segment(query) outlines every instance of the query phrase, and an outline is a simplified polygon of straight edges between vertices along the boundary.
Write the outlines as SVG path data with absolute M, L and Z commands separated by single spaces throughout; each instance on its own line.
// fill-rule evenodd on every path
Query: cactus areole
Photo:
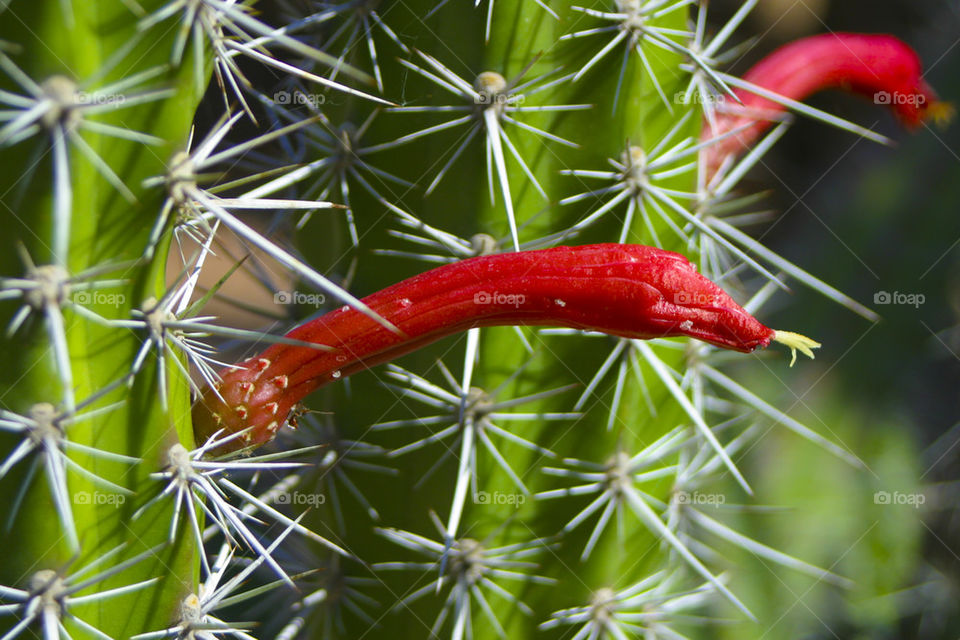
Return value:
M 643 245 L 599 244 L 482 256 L 439 267 L 403 281 L 363 299 L 363 303 L 400 330 L 395 333 L 359 311 L 345 306 L 295 328 L 286 337 L 326 346 L 322 349 L 278 344 L 232 368 L 225 369 L 216 388 L 207 388 L 193 408 L 194 431 L 199 441 L 205 440 L 218 432 L 244 433 L 223 448 L 253 447 L 269 441 L 287 420 L 293 407 L 310 392 L 333 381 L 393 359 L 449 335 L 475 327 L 512 325 L 566 327 L 637 339 L 689 336 L 726 349 L 748 352 L 776 340 L 810 355 L 817 343 L 796 334 L 775 331 L 761 324 L 705 276 L 683 255 Z

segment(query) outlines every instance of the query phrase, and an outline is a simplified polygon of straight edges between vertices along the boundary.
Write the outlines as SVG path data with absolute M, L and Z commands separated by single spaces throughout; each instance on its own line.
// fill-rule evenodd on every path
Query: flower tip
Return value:
M 796 354 L 798 350 L 809 358 L 814 359 L 813 349 L 819 348 L 821 344 L 812 339 L 797 333 L 786 331 L 774 331 L 773 341 L 786 345 L 791 351 L 791 359 L 790 366 L 792 367 L 796 360 Z
M 944 128 L 951 122 L 955 115 L 956 109 L 952 103 L 938 100 L 931 103 L 927 108 L 925 112 L 925 119 L 931 121 L 939 128 Z

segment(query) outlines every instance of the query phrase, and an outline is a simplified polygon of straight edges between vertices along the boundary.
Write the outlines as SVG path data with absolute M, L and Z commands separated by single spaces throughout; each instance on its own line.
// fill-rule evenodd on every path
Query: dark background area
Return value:
M 740 187 L 771 190 L 767 203 L 778 213 L 774 222 L 754 231 L 769 247 L 882 314 L 883 320 L 875 326 L 802 287 L 780 298 L 784 310 L 770 318 L 776 326 L 796 325 L 796 310 L 803 309 L 803 324 L 816 328 L 828 358 L 843 360 L 831 377 L 831 393 L 875 416 L 906 415 L 923 458 L 920 464 L 930 503 L 926 511 L 923 556 L 915 580 L 922 603 L 903 618 L 891 638 L 955 638 L 960 627 L 957 601 L 960 568 L 960 429 L 960 219 L 960 128 L 955 121 L 943 129 L 930 125 L 906 133 L 892 115 L 863 99 L 832 91 L 809 98 L 810 104 L 881 132 L 897 141 L 897 148 L 888 149 L 801 117 Z M 797 2 L 764 0 L 738 34 L 757 37 L 755 45 L 731 69 L 741 74 L 755 61 L 786 41 L 827 30 L 892 33 L 917 49 L 927 73 L 926 79 L 946 102 L 960 103 L 960 4 L 944 2 L 890 1 Z M 873 305 L 876 292 L 922 293 L 923 305 Z M 732 14 L 739 2 L 710 3 L 716 20 Z M 831 353 L 830 345 L 855 346 Z

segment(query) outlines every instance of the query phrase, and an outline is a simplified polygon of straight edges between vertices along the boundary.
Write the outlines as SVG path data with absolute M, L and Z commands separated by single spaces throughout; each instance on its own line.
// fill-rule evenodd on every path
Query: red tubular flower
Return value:
M 831 33 L 804 38 L 781 47 L 756 64 L 743 76 L 743 80 L 797 102 L 823 89 L 838 88 L 851 91 L 888 106 L 906 127 L 915 128 L 927 119 L 947 119 L 951 112 L 950 106 L 939 101 L 934 91 L 924 80 L 921 61 L 913 49 L 897 38 L 887 35 L 844 33 Z M 784 106 L 744 89 L 734 89 L 742 105 L 727 97 L 713 128 L 705 123 L 703 139 L 709 139 L 753 123 L 750 127 L 706 149 L 708 175 L 712 176 L 727 156 L 738 154 L 753 144 L 771 125 L 772 121 L 785 110 Z
M 330 347 L 324 350 L 278 343 L 235 368 L 224 369 L 217 390 L 207 388 L 193 410 L 194 431 L 200 442 L 222 429 L 229 433 L 244 432 L 229 449 L 266 443 L 286 421 L 292 408 L 308 393 L 328 383 L 395 358 L 451 334 L 474 327 L 508 325 L 560 326 L 640 339 L 686 335 L 729 349 L 748 352 L 776 340 L 809 355 L 818 344 L 797 334 L 770 330 L 734 302 L 723 290 L 697 272 L 695 266 L 680 254 L 642 245 L 602 244 L 482 256 L 433 269 L 362 299 L 365 304 L 400 330 L 397 334 L 353 308 L 343 307 L 294 329 L 286 337 Z

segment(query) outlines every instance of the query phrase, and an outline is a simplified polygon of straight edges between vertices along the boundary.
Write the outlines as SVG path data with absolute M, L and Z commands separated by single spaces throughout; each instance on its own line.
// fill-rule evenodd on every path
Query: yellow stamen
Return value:
M 940 128 L 944 128 L 954 117 L 956 110 L 951 103 L 943 101 L 936 101 L 929 105 L 926 110 L 925 117 Z
M 774 331 L 773 341 L 786 345 L 791 351 L 791 359 L 790 366 L 792 367 L 796 360 L 796 353 L 798 350 L 805 355 L 812 359 L 815 357 L 812 350 L 821 347 L 820 343 L 807 337 L 797 333 L 786 331 Z

